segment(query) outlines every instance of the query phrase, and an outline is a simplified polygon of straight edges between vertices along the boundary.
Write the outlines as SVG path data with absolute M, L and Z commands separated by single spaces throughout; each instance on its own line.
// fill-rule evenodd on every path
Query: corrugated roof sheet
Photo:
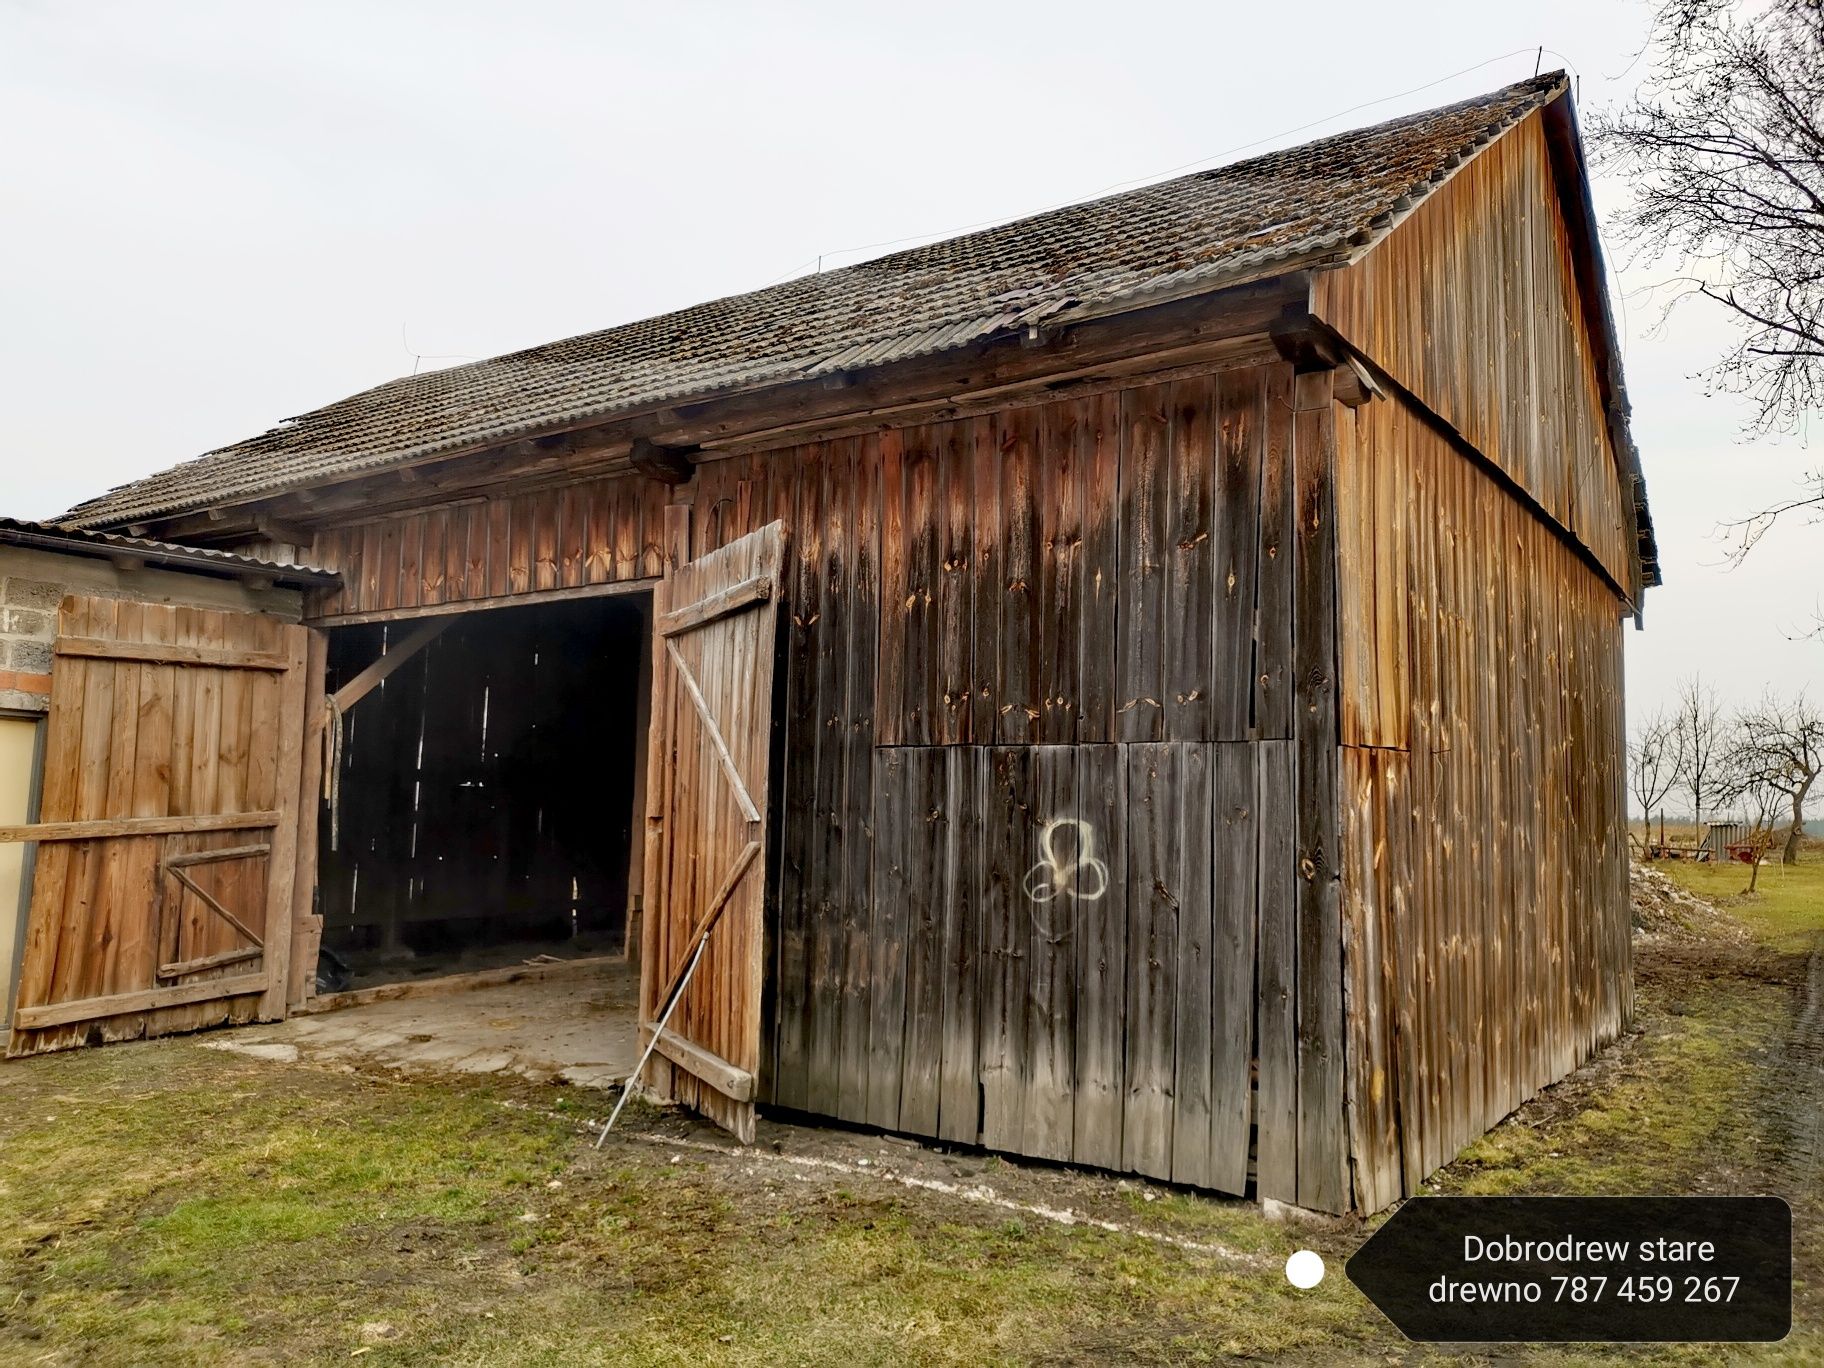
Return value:
M 1261 278 L 1333 258 L 1381 226 L 1400 201 L 1427 193 L 1432 176 L 1563 91 L 1562 73 L 1552 73 L 1467 101 L 764 289 L 480 362 L 394 380 L 79 505 L 66 516 L 77 523 L 117 525 L 302 486 L 686 398 L 900 361 L 949 349 L 1033 322 L 1142 304 L 1152 295 Z
M 234 576 L 258 575 L 271 577 L 274 581 L 305 585 L 336 583 L 340 578 L 336 572 L 313 566 L 273 561 L 247 555 L 83 528 L 61 523 L 45 523 L 0 516 L 0 544 L 23 545 L 45 550 L 71 549 L 86 554 L 118 553 L 168 565 L 190 566 Z

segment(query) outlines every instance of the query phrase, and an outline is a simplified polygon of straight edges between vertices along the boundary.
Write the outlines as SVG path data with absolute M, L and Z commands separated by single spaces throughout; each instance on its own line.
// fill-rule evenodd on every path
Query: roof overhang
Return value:
M 0 545 L 108 560 L 118 566 L 131 568 L 154 567 L 255 584 L 300 589 L 322 588 L 340 583 L 340 576 L 332 570 L 284 563 L 213 549 L 187 546 L 114 533 L 0 517 Z

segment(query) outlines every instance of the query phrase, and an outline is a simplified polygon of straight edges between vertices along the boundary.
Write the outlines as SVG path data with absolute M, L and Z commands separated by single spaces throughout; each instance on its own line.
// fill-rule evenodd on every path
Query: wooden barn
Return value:
M 1335 1211 L 1380 1209 L 1617 1033 L 1629 1017 L 1621 631 L 1658 575 L 1575 118 L 1561 74 L 1456 105 L 641 322 L 383 385 L 77 507 L 71 525 L 232 550 L 340 575 L 306 595 L 298 749 L 307 816 L 265 924 L 289 928 L 286 1012 L 308 997 L 322 946 L 348 962 L 569 935 L 638 953 L 651 1087 L 750 1137 L 757 1105 Z M 68 955 L 139 885 L 107 876 L 122 819 L 181 821 L 220 810 L 194 793 L 147 813 L 101 772 L 56 791 L 62 873 L 33 887 L 32 922 L 57 922 Z M 11 1052 L 152 1030 L 131 992 L 157 992 L 147 954 L 143 982 L 105 1002 L 22 995 Z M 131 697 L 89 681 L 54 694 L 47 753 L 60 765 Z M 62 630 L 152 660 L 147 628 L 70 601 Z

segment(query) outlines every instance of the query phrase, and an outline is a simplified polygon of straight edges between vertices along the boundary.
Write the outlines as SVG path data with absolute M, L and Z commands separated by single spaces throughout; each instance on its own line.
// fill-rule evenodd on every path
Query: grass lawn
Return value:
M 1754 895 L 1746 894 L 1751 872 L 1747 866 L 1733 862 L 1700 864 L 1684 861 L 1657 862 L 1653 867 L 1676 879 L 1687 888 L 1730 909 L 1771 946 L 1800 953 L 1824 925 L 1824 842 L 1808 841 L 1799 863 L 1791 867 L 1778 864 L 1778 848 L 1761 866 Z
M 77 1052 L 0 1066 L 0 1364 L 585 1363 L 1446 1362 L 1460 1357 L 1410 1346 L 1346 1284 L 1340 1263 L 1368 1232 L 1359 1222 L 1307 1228 L 1270 1223 L 1253 1207 L 1110 1177 L 916 1149 L 878 1137 L 765 1126 L 757 1149 L 736 1155 L 690 1119 L 634 1108 L 599 1153 L 578 1122 L 603 1113 L 603 1095 L 496 1078 L 442 1079 L 258 1060 L 208 1048 L 204 1036 Z M 1636 1032 L 1473 1146 L 1436 1180 L 1448 1192 L 1762 1191 L 1782 1181 L 1783 1046 L 1804 970 L 1796 936 L 1824 924 L 1824 879 L 1793 896 L 1824 864 L 1791 873 L 1743 911 L 1763 944 L 1642 948 Z M 1800 1327 L 1785 1345 L 1725 1354 L 1705 1348 L 1501 1351 L 1501 1362 L 1821 1363 L 1819 1193 L 1795 1192 L 1802 1213 Z M 1286 1254 L 1306 1244 L 1323 1252 L 1333 1272 L 1316 1291 L 1297 1292 L 1280 1273 Z M 1119 1229 L 1059 1223 L 1035 1207 L 1089 1212 Z M 979 1197 L 905 1183 L 908 1172 L 943 1178 Z

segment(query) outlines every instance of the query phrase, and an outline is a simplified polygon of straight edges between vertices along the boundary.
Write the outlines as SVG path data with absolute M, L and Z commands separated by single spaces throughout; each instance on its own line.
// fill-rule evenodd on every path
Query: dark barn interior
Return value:
M 625 946 L 635 833 L 636 773 L 644 737 L 646 595 L 603 598 L 461 614 L 344 717 L 335 793 L 321 829 L 323 944 L 319 980 L 329 989 L 514 965 L 543 953 L 567 958 L 621 952 Z M 422 624 L 393 622 L 336 628 L 329 633 L 328 683 L 331 693 Z

